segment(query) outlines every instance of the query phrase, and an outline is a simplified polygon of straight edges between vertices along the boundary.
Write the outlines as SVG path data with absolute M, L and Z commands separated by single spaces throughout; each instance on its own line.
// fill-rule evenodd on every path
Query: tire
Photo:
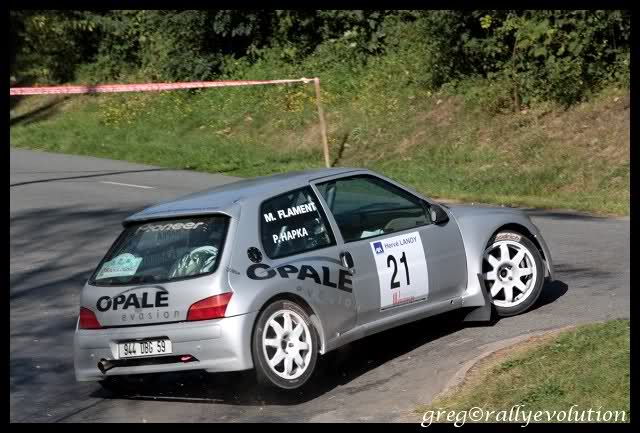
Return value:
M 506 230 L 498 233 L 490 240 L 483 256 L 483 273 L 485 285 L 487 289 L 498 316 L 503 317 L 518 315 L 528 310 L 536 301 L 541 293 L 545 277 L 545 269 L 540 252 L 533 242 L 525 236 L 515 231 Z
M 286 300 L 278 300 L 267 306 L 259 316 L 254 329 L 252 340 L 252 352 L 258 381 L 264 385 L 290 390 L 302 387 L 314 373 L 318 356 L 319 340 L 317 332 L 305 310 L 294 302 Z

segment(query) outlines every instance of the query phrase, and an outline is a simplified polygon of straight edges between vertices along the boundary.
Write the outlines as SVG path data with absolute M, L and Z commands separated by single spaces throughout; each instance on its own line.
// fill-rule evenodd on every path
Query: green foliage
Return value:
M 33 80 L 44 83 L 77 81 L 88 82 L 149 80 L 166 81 L 226 78 L 258 78 L 246 76 L 251 65 L 264 64 L 264 78 L 297 74 L 318 75 L 338 64 L 343 69 L 342 92 L 356 91 L 363 66 L 377 64 L 381 70 L 369 78 L 376 86 L 410 84 L 435 93 L 445 85 L 452 89 L 465 80 L 485 80 L 494 96 L 491 111 L 519 110 L 535 101 L 550 100 L 569 106 L 595 93 L 610 82 L 618 82 L 629 87 L 630 31 L 630 12 L 617 10 L 426 10 L 109 10 L 95 11 L 11 10 L 10 14 L 11 74 L 20 81 Z
M 34 77 L 46 83 L 53 83 L 69 80 L 73 78 L 76 65 L 82 61 L 87 55 L 86 47 L 94 41 L 96 26 L 89 13 L 78 11 L 36 10 L 21 11 L 11 10 L 10 14 L 11 60 L 10 69 L 12 76 L 17 76 L 21 79 Z
M 613 81 L 628 83 L 630 42 L 630 13 L 626 11 L 522 11 L 497 10 L 453 11 L 442 10 L 438 11 L 422 11 L 403 17 L 416 23 L 414 34 L 427 43 L 416 58 L 425 66 L 420 79 L 430 90 L 436 90 L 445 84 L 454 85 L 461 80 L 479 77 L 486 78 L 508 89 L 512 98 L 511 106 L 515 111 L 535 100 L 552 100 L 568 106 L 581 100 Z
M 554 11 L 490 11 L 478 19 L 476 26 L 486 32 L 481 37 L 470 37 L 464 42 L 463 50 L 473 63 L 481 65 L 482 70 L 473 71 L 489 78 L 501 77 L 510 79 L 515 109 L 535 99 L 549 99 L 568 106 L 579 101 L 599 89 L 608 82 L 624 79 L 629 70 L 623 61 L 628 58 L 630 45 L 630 13 L 623 11 Z M 475 57 L 485 58 L 485 62 Z

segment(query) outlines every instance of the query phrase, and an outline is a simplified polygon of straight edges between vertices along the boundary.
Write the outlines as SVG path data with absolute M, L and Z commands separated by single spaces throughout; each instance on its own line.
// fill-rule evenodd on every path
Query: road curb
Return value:
M 484 350 L 481 354 L 463 364 L 447 383 L 442 390 L 433 397 L 432 401 L 445 394 L 463 383 L 469 371 L 480 362 L 497 352 L 502 350 L 511 348 L 531 338 L 551 334 L 555 334 L 576 328 L 579 325 L 570 325 L 561 327 L 532 332 L 500 341 L 491 343 L 481 346 Z M 424 404 L 429 404 L 432 402 L 427 402 Z
M 462 384 L 472 368 L 482 361 L 498 351 L 511 348 L 531 338 L 537 337 L 550 334 L 555 334 L 573 329 L 581 325 L 568 325 L 563 327 L 553 328 L 531 332 L 504 340 L 486 344 L 479 347 L 483 350 L 481 354 L 463 363 L 462 365 L 439 392 L 435 393 L 431 400 L 422 403 L 426 405 L 430 404 L 438 398 L 451 391 Z M 412 412 L 406 415 L 396 418 L 395 422 L 405 423 L 408 422 L 420 422 L 420 415 Z

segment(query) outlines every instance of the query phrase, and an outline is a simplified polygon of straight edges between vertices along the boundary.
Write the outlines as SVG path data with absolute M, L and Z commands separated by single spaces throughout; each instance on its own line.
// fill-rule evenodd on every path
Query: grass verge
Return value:
M 534 338 L 516 346 L 495 353 L 484 359 L 471 369 L 462 384 L 438 398 L 430 405 L 417 407 L 416 412 L 422 414 L 428 411 L 468 411 L 473 408 L 482 408 L 485 414 L 493 409 L 495 418 L 500 411 L 510 411 L 515 405 L 524 405 L 519 411 L 564 411 L 568 412 L 572 407 L 574 412 L 593 410 L 591 421 L 598 421 L 596 411 L 600 411 L 601 421 L 604 421 L 604 411 L 623 411 L 626 423 L 630 421 L 630 320 L 613 320 L 607 322 L 583 326 L 552 336 Z M 546 414 L 538 421 L 548 422 Z M 574 419 L 587 421 L 588 414 L 583 417 Z M 622 412 L 618 413 L 618 421 L 622 421 Z M 494 417 L 488 422 L 497 422 Z
M 484 84 L 476 84 L 475 92 L 431 94 L 414 85 L 399 85 L 381 72 L 388 66 L 372 65 L 373 69 L 357 72 L 363 79 L 350 86 L 340 81 L 340 68 L 323 75 L 323 94 L 328 120 L 331 158 L 336 166 L 368 167 L 401 181 L 431 197 L 529 207 L 571 209 L 605 215 L 629 215 L 629 172 L 630 124 L 627 91 L 611 87 L 589 101 L 567 110 L 542 103 L 520 113 L 488 113 L 475 95 Z M 323 161 L 312 86 L 292 86 L 249 88 L 225 88 L 197 91 L 81 96 L 60 100 L 49 97 L 29 97 L 12 101 L 10 138 L 11 146 L 132 161 L 173 168 L 225 173 L 237 176 L 254 176 L 323 166 Z M 258 79 L 280 76 L 312 76 L 314 71 L 276 71 L 272 69 L 252 71 L 250 77 Z

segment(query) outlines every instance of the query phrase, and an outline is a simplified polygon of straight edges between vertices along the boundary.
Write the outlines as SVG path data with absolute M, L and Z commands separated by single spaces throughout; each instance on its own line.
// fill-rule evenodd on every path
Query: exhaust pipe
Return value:
M 106 374 L 107 371 L 115 367 L 116 366 L 114 362 L 104 359 L 103 359 L 98 362 L 98 367 L 101 372 L 101 373 Z

